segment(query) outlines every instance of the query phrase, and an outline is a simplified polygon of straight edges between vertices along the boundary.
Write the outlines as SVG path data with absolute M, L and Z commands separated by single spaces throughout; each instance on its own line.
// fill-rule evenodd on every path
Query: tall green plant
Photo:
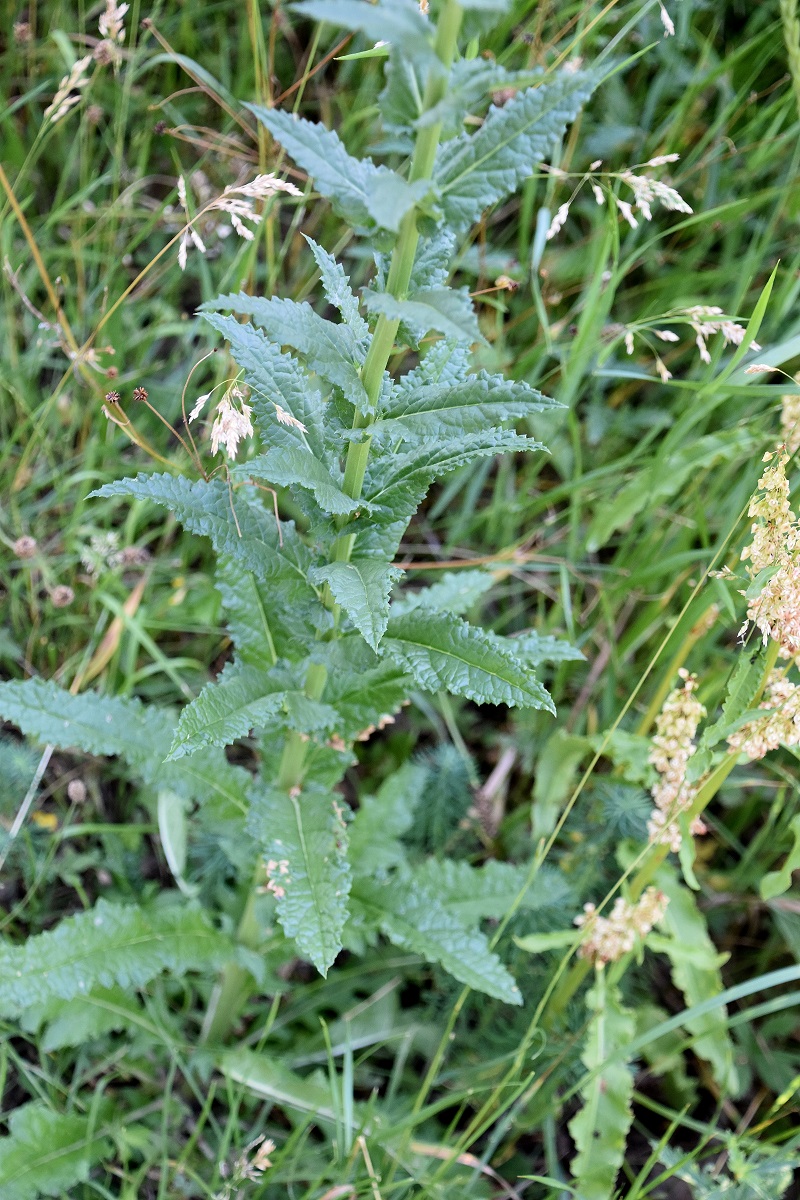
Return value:
M 324 975 L 344 945 L 357 946 L 380 935 L 446 968 L 467 985 L 517 1005 L 520 990 L 477 926 L 452 910 L 408 862 L 395 830 L 409 827 L 420 785 L 410 770 L 353 817 L 337 788 L 358 738 L 383 725 L 416 691 L 449 692 L 476 702 L 555 710 L 534 669 L 561 650 L 533 635 L 515 641 L 472 625 L 454 612 L 451 589 L 434 589 L 428 600 L 397 602 L 395 554 L 433 480 L 497 452 L 543 452 L 544 446 L 513 425 L 555 405 L 527 384 L 470 368 L 470 349 L 482 336 L 469 292 L 448 282 L 458 243 L 488 207 L 508 197 L 556 144 L 597 83 L 593 73 L 565 68 L 531 79 L 458 54 L 460 33 L 473 36 L 506 8 L 505 0 L 442 0 L 435 24 L 414 0 L 303 0 L 294 10 L 387 42 L 386 86 L 379 100 L 384 126 L 408 155 L 405 171 L 351 156 L 336 133 L 287 112 L 247 105 L 375 256 L 376 274 L 359 303 L 341 266 L 325 249 L 309 241 L 327 300 L 340 317 L 329 321 L 305 303 L 241 293 L 204 306 L 207 322 L 227 340 L 248 389 L 261 445 L 256 456 L 231 466 L 228 479 L 145 474 L 100 488 L 101 496 L 128 496 L 166 506 L 189 531 L 209 538 L 219 558 L 219 587 L 227 610 L 235 657 L 173 723 L 169 715 L 126 701 L 69 695 L 42 681 L 5 685 L 0 693 L 2 714 L 46 742 L 122 756 L 158 792 L 162 839 L 179 841 L 184 802 L 200 800 L 201 818 L 223 825 L 241 876 L 242 912 L 235 950 L 213 995 L 204 1030 L 209 1040 L 224 1037 L 260 973 L 252 955 L 265 941 L 260 895 L 269 892 L 284 932 Z M 71 996 L 144 978 L 152 957 L 122 977 L 102 958 L 103 922 L 91 932 L 79 992 L 59 984 L 60 968 L 51 971 L 36 1000 Z M 258 732 L 261 763 L 253 776 L 227 764 L 221 749 L 253 730 Z M 476 133 L 464 131 L 463 120 L 498 83 L 517 92 L 502 107 L 491 106 Z M 417 365 L 397 378 L 386 369 L 394 352 L 413 349 Z M 291 503 L 296 522 L 278 517 L 267 491 L 278 488 Z M 112 931 L 135 919 L 122 909 L 103 916 Z M 146 938 L 131 953 L 146 955 Z

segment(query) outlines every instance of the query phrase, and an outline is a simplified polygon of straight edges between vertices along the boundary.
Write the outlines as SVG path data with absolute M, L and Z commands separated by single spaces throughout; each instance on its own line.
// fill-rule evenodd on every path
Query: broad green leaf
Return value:
M 13 722 L 27 735 L 65 749 L 78 748 L 91 754 L 119 756 L 149 784 L 156 788 L 170 788 L 186 799 L 197 799 L 207 805 L 212 801 L 220 808 L 220 815 L 243 813 L 245 806 L 242 796 L 250 777 L 243 769 L 229 764 L 219 750 L 206 750 L 179 763 L 164 763 L 172 738 L 175 723 L 172 714 L 154 705 L 145 706 L 137 699 L 100 696 L 94 693 L 73 695 L 52 682 L 30 679 L 23 682 L 0 683 L 0 717 Z
M 58 1196 L 70 1191 L 88 1178 L 92 1165 L 112 1153 L 112 1143 L 106 1130 L 98 1129 L 96 1120 L 77 1114 L 59 1114 L 38 1100 L 19 1107 L 9 1115 L 9 1136 L 0 1138 L 0 1193 L 4 1200 L 37 1200 L 42 1196 Z M 101 1111 L 108 1112 L 107 1104 Z
M 422 14 L 416 0 L 382 0 L 374 4 L 369 0 L 300 0 L 292 5 L 294 11 L 315 19 L 365 33 L 368 38 L 374 41 L 383 41 L 412 50 L 431 44 L 433 28 L 431 24 Z
M 445 690 L 481 703 L 503 704 L 546 709 L 555 712 L 552 700 L 529 668 L 523 665 L 482 630 L 471 626 L 458 617 L 447 614 L 428 613 L 419 609 L 405 616 L 391 620 L 381 648 L 398 661 L 413 677 L 417 685 L 427 691 Z
M 347 835 L 344 820 L 345 802 L 335 794 L 312 782 L 306 784 L 298 796 L 273 788 L 258 785 L 252 792 L 248 828 L 261 846 L 276 900 L 279 920 L 287 936 L 295 939 L 300 952 L 312 961 L 322 975 L 326 974 L 342 947 L 342 932 L 347 915 L 347 899 L 350 889 L 350 873 L 346 857 Z
M 350 858 L 355 876 L 371 875 L 402 864 L 405 860 L 405 852 L 400 839 L 411 827 L 427 774 L 425 767 L 414 763 L 407 763 L 386 780 L 376 795 L 363 795 L 359 801 L 359 806 L 349 830 Z
M 306 577 L 312 558 L 290 522 L 282 522 L 279 529 L 273 513 L 260 504 L 248 500 L 241 490 L 232 492 L 222 480 L 191 481 L 184 477 L 157 474 L 127 479 L 103 486 L 94 495 L 107 497 L 128 495 L 140 500 L 149 500 L 168 508 L 189 532 L 209 537 L 217 553 L 230 555 L 262 580 L 273 583 L 280 580 L 283 585 L 281 600 L 291 603 L 289 592 L 302 599 L 310 590 Z
M 349 326 L 358 342 L 362 342 L 369 337 L 369 327 L 361 315 L 358 302 L 342 267 L 331 255 L 308 236 L 304 235 L 320 270 L 322 282 L 326 297 L 339 311 L 345 323 Z
M 474 989 L 511 1004 L 522 1005 L 522 996 L 510 973 L 491 949 L 485 936 L 476 929 L 467 927 L 432 894 L 421 888 L 411 874 L 405 873 L 386 882 L 357 881 L 353 893 L 364 919 L 378 928 L 395 945 L 422 955 L 427 961 L 441 964 L 454 977 Z
M 337 733 L 346 740 L 365 740 L 376 727 L 389 723 L 395 714 L 407 700 L 411 681 L 409 677 L 397 663 L 391 660 L 377 658 L 360 636 L 343 638 L 329 646 L 329 673 L 325 693 L 326 701 L 336 708 L 338 714 Z
M 606 986 L 605 972 L 601 970 L 596 975 L 594 987 L 587 993 L 586 1002 L 591 1017 L 582 1058 L 583 1063 L 593 1074 L 581 1092 L 583 1107 L 568 1124 L 578 1152 L 570 1165 L 576 1191 L 582 1200 L 612 1200 L 616 1177 L 622 1165 L 627 1137 L 633 1118 L 631 1103 L 633 1080 L 630 1070 L 623 1062 L 608 1061 L 616 1052 L 621 1051 L 632 1041 L 636 1029 L 634 1015 L 622 1005 L 618 989 Z
M 222 556 L 219 561 L 215 577 L 215 586 L 220 595 L 225 613 L 227 628 L 241 662 L 268 669 L 277 662 L 277 654 L 268 607 L 267 597 L 252 572 L 246 570 L 235 560 Z
M 412 390 L 401 386 L 395 388 L 370 432 L 376 438 L 384 436 L 392 440 L 428 440 L 432 438 L 489 432 L 503 423 L 560 407 L 557 403 L 526 384 L 482 372 L 454 381 L 421 383 Z
M 512 193 L 536 168 L 562 136 L 596 86 L 598 78 L 586 72 L 568 72 L 562 70 L 536 88 L 525 90 L 501 108 L 492 106 L 479 131 L 472 135 L 464 133 L 442 144 L 437 154 L 433 177 L 439 188 L 446 222 L 452 228 L 463 231 L 478 220 L 484 210 Z
M 402 570 L 373 559 L 351 559 L 348 563 L 336 562 L 313 569 L 311 577 L 314 583 L 324 582 L 328 584 L 334 599 L 342 608 L 373 650 L 377 649 L 388 623 L 389 615 L 389 596 L 392 586 L 402 574 Z
M 207 684 L 196 698 L 182 710 L 169 755 L 170 760 L 178 759 L 206 746 L 228 746 L 238 738 L 246 736 L 253 727 L 260 727 L 281 708 L 286 696 L 283 680 L 272 677 L 260 667 L 245 664 L 228 663 L 216 681 Z
M 280 350 L 273 340 L 250 324 L 243 324 L 233 318 L 206 312 L 205 320 L 230 343 L 232 355 L 244 373 L 244 380 L 250 389 L 250 400 L 261 437 L 267 444 L 285 447 L 306 446 L 319 457 L 325 453 L 324 404 L 318 391 L 309 383 L 308 376 L 294 359 Z M 276 405 L 305 427 L 305 432 L 278 419 Z
M 354 158 L 349 155 L 337 134 L 320 123 L 310 122 L 289 113 L 249 103 L 245 105 L 284 147 L 298 165 L 312 177 L 317 191 L 331 200 L 337 210 L 352 224 L 369 227 L 373 225 L 396 234 L 403 216 L 428 194 L 431 185 L 429 180 L 407 181 L 395 172 L 383 166 L 377 166 L 368 158 Z
M 670 959 L 674 982 L 684 995 L 687 1005 L 691 1007 L 717 996 L 723 989 L 716 949 L 709 935 L 704 917 L 698 909 L 693 893 L 677 881 L 674 870 L 666 863 L 658 872 L 655 883 L 670 900 L 661 924 L 672 936 L 664 950 Z M 709 1062 L 717 1084 L 725 1095 L 737 1095 L 738 1081 L 733 1059 L 733 1047 L 728 1029 L 726 1008 L 721 1006 L 687 1021 L 687 1027 L 694 1037 L 693 1051 Z M 692 946 L 699 957 L 689 960 L 679 951 L 686 945 Z
M 35 1031 L 47 1024 L 40 1043 L 42 1050 L 49 1052 L 69 1046 L 78 1046 L 112 1032 L 130 1028 L 149 1028 L 157 1037 L 163 1037 L 161 1031 L 150 1022 L 140 1001 L 120 987 L 96 988 L 87 994 L 68 1001 L 55 997 L 45 1004 L 33 1005 L 26 1009 L 21 1023 L 26 1030 Z
M 759 892 L 762 900 L 769 900 L 781 895 L 788 891 L 792 884 L 792 875 L 794 871 L 800 870 L 800 815 L 796 815 L 792 820 L 789 827 L 793 838 L 793 845 L 784 864 L 780 870 L 767 873 L 762 879 L 759 886 Z
M 502 89 L 520 89 L 535 84 L 541 75 L 541 71 L 510 71 L 492 58 L 458 59 L 452 66 L 445 95 L 439 103 L 421 113 L 414 123 L 418 130 L 435 123 L 442 123 L 442 140 L 460 133 L 466 116 L 484 108 L 492 92 Z
M 342 391 L 346 398 L 361 411 L 367 412 L 369 401 L 360 376 L 359 368 L 364 358 L 363 349 L 348 325 L 330 322 L 321 317 L 305 302 L 299 303 L 288 299 L 256 297 L 240 293 L 223 295 L 203 305 L 201 310 L 204 314 L 224 308 L 251 317 L 255 324 L 264 329 L 269 339 L 278 346 L 289 346 L 302 357 L 311 371 Z M 215 326 L 226 336 L 226 327 Z
M 233 948 L 230 939 L 215 929 L 200 910 L 186 905 L 143 908 L 132 905 L 118 905 L 99 899 L 94 908 L 66 918 L 53 929 L 29 938 L 22 946 L 0 943 L 0 1014 L 14 1017 L 33 1004 L 45 1003 L 56 996 L 66 1001 L 89 993 L 97 985 L 110 989 L 114 984 L 129 988 L 140 988 L 165 969 L 176 975 L 192 969 L 214 970 L 230 960 Z
M 393 600 L 391 611 L 393 617 L 399 617 L 420 608 L 437 612 L 448 612 L 459 616 L 468 612 L 496 581 L 493 572 L 479 569 L 465 569 L 442 573 L 432 585 L 416 591 L 404 591 L 398 599 Z
M 483 918 L 499 919 L 508 914 L 516 903 L 520 909 L 534 909 L 540 906 L 535 878 L 527 867 L 491 860 L 477 868 L 462 860 L 430 857 L 414 868 L 413 875 L 423 889 L 437 897 L 439 901 L 465 923 L 473 923 Z
M 248 475 L 271 483 L 278 486 L 301 486 L 311 491 L 321 509 L 329 514 L 346 515 L 363 508 L 363 503 L 352 499 L 345 494 L 324 463 L 314 456 L 309 449 L 301 446 L 276 447 L 249 461 L 241 470 Z
M 368 310 L 405 323 L 413 333 L 416 341 L 421 340 L 427 332 L 433 330 L 441 333 L 450 339 L 462 342 L 468 345 L 485 340 L 480 332 L 476 315 L 469 294 L 464 290 L 457 290 L 441 287 L 417 291 L 405 299 L 399 300 L 387 292 L 375 292 L 367 290 L 364 295 L 364 302 Z
M 572 661 L 585 663 L 586 659 L 582 651 L 565 640 L 551 635 L 540 634 L 533 629 L 519 635 L 503 638 L 502 643 L 516 656 L 532 667 L 545 663 L 556 663 Z

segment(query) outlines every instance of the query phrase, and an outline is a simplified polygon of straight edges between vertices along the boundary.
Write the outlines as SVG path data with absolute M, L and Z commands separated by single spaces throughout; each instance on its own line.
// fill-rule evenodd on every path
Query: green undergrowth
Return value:
M 77 103 L 55 123 L 44 115 L 64 75 L 97 44 L 101 10 L 49 1 L 4 14 L 0 314 L 0 672 L 0 1007 L 3 1096 L 2 1197 L 388 1197 L 774 1198 L 796 1195 L 800 915 L 796 749 L 750 763 L 724 758 L 724 737 L 758 708 L 770 657 L 739 638 L 748 583 L 738 562 L 764 454 L 782 440 L 782 397 L 797 393 L 799 47 L 792 3 L 666 3 L 676 33 L 666 38 L 658 3 L 465 3 L 449 89 L 424 95 L 433 48 L 419 38 L 417 5 L 305 4 L 131 4 L 119 48 L 90 62 Z M 695 766 L 715 780 L 695 855 L 646 860 L 654 721 L 685 665 L 709 714 Z M 475 195 L 462 185 L 452 140 L 484 136 L 543 75 L 570 100 L 541 147 L 531 140 L 501 186 L 478 154 Z M 670 902 L 648 944 L 597 972 L 575 954 L 583 905 L 613 898 L 623 876 L 629 898 L 657 885 Z M 252 240 L 239 237 L 220 208 L 206 211 L 180 270 L 181 175 L 192 217 L 230 187 L 271 171 L 300 190 L 257 201 Z M 257 433 L 232 463 L 210 452 L 210 414 L 234 381 L 247 386 Z M 674 154 L 636 172 L 672 186 L 692 212 L 652 203 L 652 222 L 616 206 L 635 199 L 620 172 Z M 392 285 L 392 257 L 410 220 L 440 266 L 417 262 L 414 302 Z M 438 126 L 440 193 L 408 174 L 414 149 Z M 705 362 L 691 322 L 720 319 L 748 328 L 739 345 L 709 332 Z M 313 156 L 289 113 L 340 135 Z M 382 363 L 366 353 L 396 319 Z M 205 393 L 205 411 L 190 425 L 183 419 Z M 276 401 L 306 428 L 280 423 Z M 786 372 L 746 374 L 754 361 Z

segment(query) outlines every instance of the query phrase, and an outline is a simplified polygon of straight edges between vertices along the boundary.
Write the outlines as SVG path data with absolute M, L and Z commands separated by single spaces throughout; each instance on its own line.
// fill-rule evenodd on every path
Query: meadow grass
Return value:
M 790 378 L 747 374 L 718 335 L 701 361 L 685 310 L 710 304 L 746 326 L 777 267 L 758 336 L 762 360 L 791 374 L 800 356 L 798 206 L 798 60 L 792 4 L 668 4 L 677 32 L 665 40 L 657 3 L 515 3 L 483 45 L 509 68 L 642 52 L 575 124 L 553 161 L 476 229 L 459 252 L 457 275 L 482 300 L 479 364 L 532 384 L 568 405 L 535 425 L 549 456 L 505 456 L 456 472 L 434 490 L 409 531 L 399 561 L 413 585 L 436 581 L 444 564 L 491 563 L 496 584 L 474 612 L 501 635 L 534 627 L 568 637 L 587 660 L 554 665 L 547 681 L 563 720 L 420 695 L 392 728 L 363 747 L 347 791 L 368 794 L 415 753 L 428 756 L 441 819 L 420 848 L 477 862 L 527 859 L 534 834 L 550 844 L 537 908 L 512 915 L 507 929 L 519 938 L 561 930 L 583 903 L 618 886 L 617 844 L 645 825 L 647 795 L 623 777 L 625 747 L 612 731 L 648 733 L 681 665 L 699 674 L 699 698 L 713 711 L 738 660 L 743 582 L 708 573 L 737 563 L 763 453 L 780 439 L 781 396 L 799 392 Z M 131 5 L 118 63 L 91 64 L 79 104 L 55 124 L 43 117 L 63 75 L 97 40 L 97 10 L 44 0 L 5 18 L 2 223 L 0 522 L 3 673 L 177 705 L 195 696 L 225 660 L 229 646 L 207 546 L 146 506 L 87 498 L 100 485 L 163 460 L 188 468 L 181 411 L 232 374 L 195 311 L 200 303 L 239 289 L 321 302 L 304 232 L 336 253 L 357 286 L 372 269 L 325 203 L 239 106 L 246 100 L 292 108 L 337 129 L 353 154 L 375 145 L 381 60 L 350 56 L 368 44 L 263 4 Z M 588 1017 L 568 988 L 557 995 L 558 1036 L 549 1036 L 538 1006 L 558 968 L 578 986 L 562 950 L 531 956 L 506 937 L 507 959 L 533 999 L 520 1012 L 468 992 L 414 956 L 381 944 L 339 964 L 324 981 L 297 959 L 287 966 L 276 930 L 264 992 L 249 1003 L 239 1045 L 252 1056 L 223 1077 L 197 1042 L 210 981 L 160 978 L 149 986 L 131 1031 L 57 1049 L 6 1022 L 2 1043 L 5 1114 L 32 1098 L 67 1112 L 92 1088 L 113 1148 L 71 1197 L 261 1196 L 569 1196 L 570 1121 L 588 1077 L 579 1055 Z M 762 901 L 758 882 L 785 861 L 797 808 L 796 755 L 790 750 L 732 772 L 712 809 L 697 865 L 701 906 L 719 952 L 741 1091 L 722 1095 L 685 1025 L 667 1027 L 684 1002 L 651 952 L 625 995 L 638 1016 L 635 1119 L 619 1190 L 626 1197 L 718 1196 L 729 1167 L 745 1197 L 784 1195 L 796 1163 L 798 894 Z M 3 936 L 18 942 L 97 899 L 149 899 L 173 884 L 153 802 L 113 762 L 55 752 L 5 862 Z M 221 212 L 199 226 L 209 251 L 177 266 L 180 174 L 197 209 L 230 183 L 276 169 L 305 191 L 301 201 L 271 203 L 252 243 L 224 233 Z M 692 208 L 630 227 L 584 185 L 552 240 L 542 234 L 593 159 L 610 172 L 676 152 L 668 177 Z M 224 928 L 236 924 L 239 902 L 225 858 L 200 826 L 190 832 L 187 878 Z M 10 731 L 0 742 L 2 821 L 9 830 L 42 757 Z M 251 1168 L 261 1134 L 277 1143 L 262 1177 Z M 502 770 L 474 817 L 475 792 L 506 754 Z M 680 341 L 662 344 L 649 330 L 667 327 Z M 256 750 L 247 741 L 233 752 L 246 765 Z M 30 558 L 17 553 L 23 537 L 37 542 Z M 108 420 L 108 391 L 122 399 Z M 672 376 L 658 377 L 656 350 Z

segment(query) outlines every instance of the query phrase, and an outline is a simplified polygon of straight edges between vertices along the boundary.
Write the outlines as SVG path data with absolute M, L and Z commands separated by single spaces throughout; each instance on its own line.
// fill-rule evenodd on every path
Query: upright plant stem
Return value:
M 252 987 L 250 974 L 236 963 L 231 963 L 225 970 L 211 997 L 201 1033 L 202 1040 L 217 1041 L 227 1036 Z M 378 318 L 361 374 L 369 402 L 368 414 L 355 413 L 353 428 L 369 428 L 375 421 L 384 376 L 394 345 L 399 322 L 381 314 Z M 441 101 L 446 93 L 449 70 L 454 58 L 462 16 L 461 6 L 453 0 L 444 0 L 436 32 L 435 51 L 441 67 L 429 73 L 422 107 L 427 112 Z M 387 281 L 387 292 L 399 300 L 407 295 L 419 239 L 416 209 L 412 207 L 402 220 L 391 260 Z M 279 767 L 277 785 L 287 792 L 302 784 L 308 743 L 297 731 L 287 736 Z M 441 121 L 422 128 L 417 138 L 409 175 L 411 182 L 430 178 L 441 133 Z M 372 440 L 367 437 L 364 441 L 350 444 L 346 460 L 343 490 L 354 500 L 361 495 Z M 257 888 L 263 881 L 263 869 L 259 863 L 237 931 L 237 941 L 248 948 L 256 948 L 261 940 L 255 912 Z M 327 677 L 326 667 L 313 663 L 306 678 L 305 692 L 310 699 L 320 699 Z M 340 536 L 334 547 L 333 561 L 349 562 L 355 535 Z

